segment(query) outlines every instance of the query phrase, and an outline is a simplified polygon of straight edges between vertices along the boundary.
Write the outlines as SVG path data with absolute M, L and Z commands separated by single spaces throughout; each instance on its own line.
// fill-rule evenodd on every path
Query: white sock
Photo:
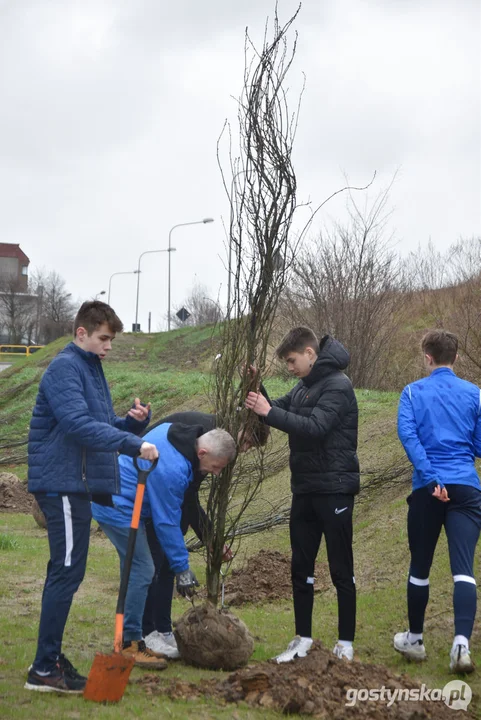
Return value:
M 339 640 L 338 640 L 337 644 L 347 648 L 348 647 L 352 647 L 353 645 L 353 641 Z
M 464 645 L 469 651 L 469 640 L 464 636 L 460 635 L 456 635 L 453 642 L 453 648 L 457 645 Z
M 307 640 L 312 642 L 312 638 L 310 637 L 300 636 L 301 640 Z
M 412 644 L 420 640 L 422 641 L 423 639 L 423 633 L 417 634 L 409 632 L 408 635 L 408 641 Z

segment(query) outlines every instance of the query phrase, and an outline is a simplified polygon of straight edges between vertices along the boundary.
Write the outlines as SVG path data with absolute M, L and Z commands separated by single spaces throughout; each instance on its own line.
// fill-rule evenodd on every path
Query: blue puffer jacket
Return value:
M 132 456 L 138 455 L 143 440 L 135 436 L 146 427 L 150 418 L 141 423 L 130 417 L 120 418 L 115 415 L 108 386 L 99 357 L 93 353 L 85 351 L 72 342 L 63 349 L 52 361 L 42 377 L 30 426 L 28 449 L 28 488 L 30 492 L 95 493 L 119 493 L 120 486 L 117 452 Z

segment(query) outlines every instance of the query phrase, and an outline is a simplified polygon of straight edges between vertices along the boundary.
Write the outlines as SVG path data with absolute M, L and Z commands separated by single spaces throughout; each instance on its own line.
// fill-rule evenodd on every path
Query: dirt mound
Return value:
M 225 604 L 232 606 L 239 606 L 250 602 L 254 603 L 274 601 L 292 598 L 291 571 L 291 561 L 290 556 L 274 550 L 262 550 L 255 555 L 249 558 L 245 566 L 241 569 L 233 571 L 231 575 L 226 578 L 225 589 Z M 330 578 L 327 563 L 316 563 L 315 574 L 315 592 L 320 592 L 330 587 Z
M 202 606 L 191 608 L 175 623 L 175 636 L 182 659 L 194 666 L 215 670 L 219 669 L 232 670 L 246 665 L 254 650 L 254 641 L 248 630 L 247 626 L 238 618 L 228 611 L 214 608 L 209 602 Z
M 422 691 L 422 687 L 407 676 L 395 675 L 383 666 L 369 665 L 357 662 L 347 663 L 336 658 L 316 641 L 307 658 L 298 658 L 294 662 L 278 665 L 272 662 L 263 662 L 238 671 L 221 681 L 215 679 L 205 680 L 199 685 L 152 675 L 145 676 L 138 681 L 150 693 L 164 694 L 173 699 L 195 699 L 203 696 L 224 703 L 246 702 L 250 706 L 277 710 L 286 714 L 298 713 L 328 720 L 360 719 L 381 720 L 427 720 L 432 718 L 438 720 L 452 720 L 453 712 L 442 700 L 441 691 L 437 691 L 437 699 L 408 700 L 398 699 L 400 691 L 413 693 Z M 353 690 L 358 689 L 376 689 L 380 691 L 384 687 L 384 700 L 369 701 L 362 694 L 353 705 Z
M 14 473 L 0 472 L 0 512 L 25 513 L 30 513 L 32 508 L 33 500 L 33 496 L 28 492 L 26 483 L 23 483 Z

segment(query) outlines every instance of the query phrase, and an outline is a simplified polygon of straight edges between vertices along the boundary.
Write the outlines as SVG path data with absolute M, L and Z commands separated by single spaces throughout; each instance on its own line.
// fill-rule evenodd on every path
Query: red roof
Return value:
M 19 244 L 5 243 L 0 243 L 0 258 L 18 258 L 23 265 L 28 265 L 30 261 L 26 255 L 20 248 Z

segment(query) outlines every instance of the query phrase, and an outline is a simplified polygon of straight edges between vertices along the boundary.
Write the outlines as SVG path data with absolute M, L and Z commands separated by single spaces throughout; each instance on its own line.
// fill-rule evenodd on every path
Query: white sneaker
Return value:
M 170 631 L 171 632 L 159 633 L 166 643 L 177 650 L 178 650 L 178 648 L 174 633 Z
M 422 640 L 418 640 L 413 643 L 408 640 L 409 632 L 402 632 L 400 633 L 396 633 L 394 637 L 394 649 L 408 659 L 417 662 L 423 661 L 426 657 L 426 651 Z
M 465 645 L 457 644 L 451 649 L 450 656 L 450 670 L 455 673 L 471 673 L 474 669 L 474 664 L 471 658 L 469 649 Z
M 350 662 L 353 660 L 353 656 L 354 652 L 353 650 L 353 646 L 345 646 L 337 642 L 333 650 L 333 654 L 340 659 Z
M 154 652 L 171 659 L 178 659 L 180 656 L 173 633 L 159 633 L 158 631 L 154 631 L 144 638 L 147 647 Z M 170 636 L 172 637 L 165 637 Z
M 274 658 L 279 663 L 288 662 L 292 661 L 296 657 L 305 657 L 309 651 L 313 643 L 312 638 L 303 638 L 297 635 L 289 644 L 287 650 Z

